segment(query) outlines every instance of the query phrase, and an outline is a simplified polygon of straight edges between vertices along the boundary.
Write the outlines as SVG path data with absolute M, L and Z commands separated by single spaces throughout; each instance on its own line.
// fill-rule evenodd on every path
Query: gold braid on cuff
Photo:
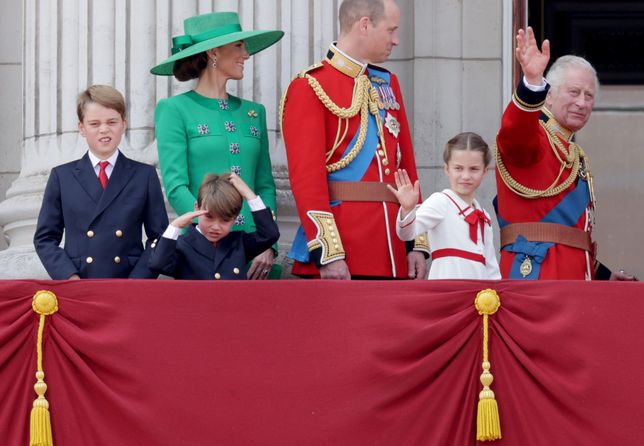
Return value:
M 317 229 L 317 234 L 315 239 L 309 241 L 307 245 L 309 252 L 315 249 L 322 248 L 322 253 L 320 259 L 320 264 L 325 265 L 334 261 L 345 258 L 345 253 L 336 225 L 333 214 L 328 212 L 318 211 L 308 211 L 307 215 L 313 222 Z
M 413 250 L 416 251 L 420 251 L 428 253 L 426 254 L 431 254 L 430 247 L 426 233 L 424 233 L 417 236 L 414 241 L 414 246 Z

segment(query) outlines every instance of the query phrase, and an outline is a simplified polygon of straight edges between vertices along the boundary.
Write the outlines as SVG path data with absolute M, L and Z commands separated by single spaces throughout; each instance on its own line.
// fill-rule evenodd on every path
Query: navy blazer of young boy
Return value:
M 162 234 L 168 224 L 168 220 L 159 180 L 154 167 L 126 158 L 121 151 L 118 156 L 105 189 L 101 186 L 87 153 L 81 159 L 55 167 L 51 172 L 45 191 L 34 240 L 36 250 L 45 268 L 53 280 L 64 280 L 75 274 L 83 278 L 154 278 L 158 276 L 147 268 L 147 258 L 142 241 L 142 226 L 144 226 L 149 245 Z M 64 249 L 59 246 L 64 232 L 65 236 Z
M 192 280 L 242 280 L 247 279 L 247 263 L 259 254 L 272 246 L 280 238 L 279 229 L 273 218 L 270 207 L 251 212 L 256 226 L 256 231 L 247 233 L 243 231 L 233 231 L 217 242 L 216 247 L 192 225 L 188 227 L 188 231 L 176 240 L 161 237 L 157 243 L 152 243 L 152 253 L 149 260 L 149 265 L 152 269 L 177 279 Z

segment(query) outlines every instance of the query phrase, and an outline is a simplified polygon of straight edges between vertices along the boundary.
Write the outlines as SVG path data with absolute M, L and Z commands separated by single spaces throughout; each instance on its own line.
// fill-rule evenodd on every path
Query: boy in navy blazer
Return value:
M 80 134 L 86 138 L 89 150 L 81 159 L 55 167 L 51 172 L 45 191 L 34 238 L 35 249 L 49 275 L 56 280 L 87 278 L 154 278 L 158 276 L 147 267 L 148 254 L 142 243 L 142 225 L 145 229 L 148 246 L 159 237 L 168 223 L 161 187 L 154 167 L 127 158 L 117 149 L 127 125 L 124 98 L 116 89 L 103 85 L 93 85 L 79 95 L 77 105 Z M 64 233 L 65 239 L 64 248 L 59 247 Z
M 180 279 L 198 280 L 219 279 L 236 280 L 247 279 L 247 263 L 259 254 L 272 246 L 279 238 L 279 230 L 273 218 L 271 211 L 238 175 L 226 172 L 221 175 L 210 174 L 205 176 L 199 190 L 194 212 L 189 212 L 175 219 L 168 227 L 158 242 L 151 245 L 152 251 L 149 261 L 150 268 L 158 272 Z M 231 231 L 232 226 L 242 207 L 242 198 L 246 200 L 251 210 L 256 227 L 256 232 Z M 185 234 L 179 235 L 183 227 L 189 227 Z M 195 225 L 191 224 L 196 217 L 199 222 Z

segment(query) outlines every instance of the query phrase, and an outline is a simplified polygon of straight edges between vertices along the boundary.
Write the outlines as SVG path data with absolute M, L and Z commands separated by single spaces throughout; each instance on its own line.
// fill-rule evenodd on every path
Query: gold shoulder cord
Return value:
M 498 146 L 495 147 L 495 154 L 496 162 L 501 178 L 508 188 L 518 195 L 524 198 L 531 199 L 554 196 L 559 194 L 568 188 L 576 179 L 578 175 L 588 181 L 592 202 L 595 203 L 592 179 L 586 156 L 582 149 L 576 144 L 571 142 L 567 150 L 552 129 L 551 129 L 541 121 L 540 124 L 546 132 L 550 145 L 556 157 L 559 161 L 561 165 L 559 173 L 551 185 L 545 189 L 541 190 L 529 188 L 521 184 L 512 177 L 505 166 L 502 159 Z M 571 169 L 569 176 L 561 183 L 557 185 L 567 167 Z M 580 166 L 583 162 L 583 168 L 580 174 Z
M 378 134 L 382 148 L 385 149 L 385 144 L 381 121 L 378 110 L 383 107 L 377 92 L 366 75 L 360 75 L 356 79 L 350 108 L 341 108 L 328 96 L 318 81 L 305 71 L 296 76 L 306 78 L 316 95 L 327 109 L 334 115 L 338 117 L 338 131 L 332 148 L 326 152 L 326 161 L 330 159 L 346 137 L 348 130 L 348 120 L 360 113 L 360 125 L 357 139 L 353 148 L 340 160 L 326 166 L 327 173 L 337 171 L 345 167 L 355 159 L 364 145 L 368 126 L 368 114 L 370 113 L 375 117 L 378 128 Z M 280 123 L 282 123 L 286 92 L 280 101 L 279 114 Z

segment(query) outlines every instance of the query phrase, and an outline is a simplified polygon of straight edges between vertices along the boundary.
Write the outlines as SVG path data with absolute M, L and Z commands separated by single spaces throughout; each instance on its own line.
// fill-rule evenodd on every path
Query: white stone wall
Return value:
M 0 87 L 0 200 L 4 198 L 7 191 L 11 184 L 17 177 L 20 170 L 20 149 L 22 137 L 22 80 L 21 51 L 23 38 L 22 33 L 22 9 L 21 2 L 9 2 L 2 7 L 3 12 L 0 16 L 0 41 L 6 43 L 0 47 L 0 77 L 2 81 L 2 87 Z M 3 234 L 2 228 L 0 226 L 0 250 L 7 247 Z
M 502 84 L 502 58 L 503 2 L 499 0 L 436 0 L 432 1 L 416 0 L 411 16 L 416 18 L 413 37 L 414 53 L 404 53 L 408 57 L 413 54 L 413 87 L 406 92 L 413 92 L 413 114 L 415 149 L 422 180 L 424 195 L 447 187 L 447 181 L 442 171 L 443 166 L 442 153 L 444 144 L 453 136 L 464 131 L 478 132 L 490 145 L 494 142 L 504 104 Z M 481 188 L 479 197 L 486 206 L 494 195 L 494 183 L 492 171 Z

